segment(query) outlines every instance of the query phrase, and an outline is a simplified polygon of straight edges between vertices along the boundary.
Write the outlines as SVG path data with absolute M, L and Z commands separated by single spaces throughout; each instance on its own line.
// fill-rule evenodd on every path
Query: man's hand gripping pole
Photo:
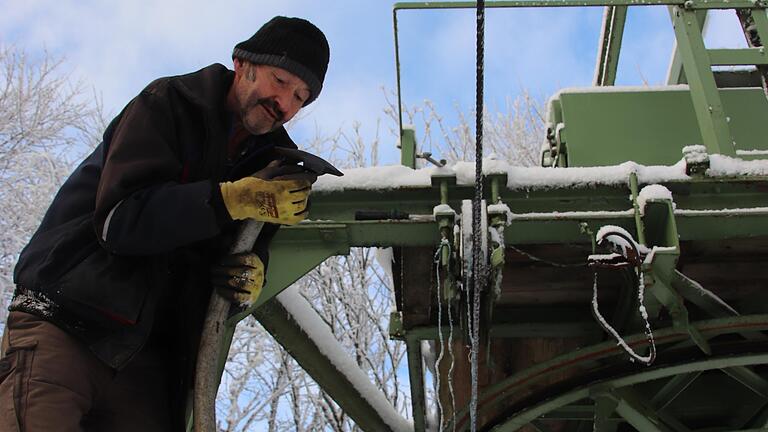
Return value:
M 193 415 L 195 432 L 212 432 L 216 430 L 215 401 L 219 383 L 219 375 L 218 364 L 221 350 L 221 342 L 225 329 L 225 321 L 228 316 L 231 304 L 228 300 L 220 296 L 215 289 L 212 294 L 201 335 L 196 367 L 194 389 Z M 328 162 L 319 157 L 303 151 L 295 149 L 276 148 L 275 151 L 288 163 L 301 164 L 305 170 L 319 176 L 325 174 L 343 176 L 341 172 Z M 251 251 L 265 223 L 250 219 L 244 223 L 230 252 L 232 254 L 246 253 Z

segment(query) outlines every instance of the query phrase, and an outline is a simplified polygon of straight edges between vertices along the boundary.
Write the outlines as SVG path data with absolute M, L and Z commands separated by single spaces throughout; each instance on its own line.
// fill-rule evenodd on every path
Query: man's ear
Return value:
M 233 62 L 235 70 L 235 72 L 239 74 L 244 65 L 244 62 L 240 59 L 235 57 L 234 59 L 233 57 Z

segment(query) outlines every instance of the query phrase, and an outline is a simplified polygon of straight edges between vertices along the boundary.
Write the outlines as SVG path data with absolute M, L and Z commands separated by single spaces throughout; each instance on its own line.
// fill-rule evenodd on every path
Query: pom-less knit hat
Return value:
M 300 18 L 277 16 L 265 24 L 249 39 L 239 43 L 235 46 L 232 56 L 256 64 L 263 64 L 278 67 L 286 70 L 301 78 L 310 88 L 310 96 L 304 104 L 304 107 L 315 100 L 321 91 L 329 60 L 329 46 L 326 38 L 320 29 L 308 21 Z

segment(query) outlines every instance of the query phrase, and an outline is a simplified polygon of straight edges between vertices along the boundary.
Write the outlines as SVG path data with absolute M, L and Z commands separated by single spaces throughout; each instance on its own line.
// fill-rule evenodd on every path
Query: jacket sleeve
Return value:
M 181 143 L 177 142 L 175 131 L 180 125 L 175 125 L 169 99 L 145 90 L 126 107 L 110 139 L 97 192 L 94 219 L 96 234 L 103 247 L 113 253 L 123 255 L 147 255 L 161 253 L 217 235 L 223 225 L 231 220 L 226 210 L 217 184 L 210 180 L 181 184 L 179 181 L 183 167 Z

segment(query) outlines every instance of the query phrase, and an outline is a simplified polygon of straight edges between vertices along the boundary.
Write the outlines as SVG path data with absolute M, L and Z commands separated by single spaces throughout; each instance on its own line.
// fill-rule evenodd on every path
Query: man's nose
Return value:
M 293 90 L 288 89 L 284 89 L 277 92 L 275 99 L 277 105 L 283 114 L 285 114 L 291 111 L 296 100 L 293 94 Z

